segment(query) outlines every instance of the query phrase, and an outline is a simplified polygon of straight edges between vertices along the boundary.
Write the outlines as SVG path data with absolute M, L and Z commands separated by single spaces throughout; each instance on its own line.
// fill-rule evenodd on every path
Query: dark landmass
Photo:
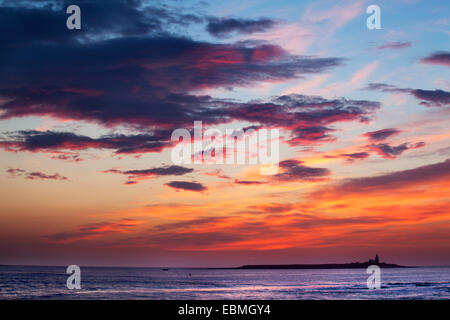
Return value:
M 337 264 L 297 264 L 275 265 L 244 265 L 233 269 L 345 269 L 366 268 L 372 265 L 376 265 L 382 268 L 414 268 L 411 266 L 405 266 L 380 262 L 379 261 L 378 254 L 375 259 L 364 262 L 357 262 Z
M 366 268 L 369 266 L 375 264 L 370 264 L 366 262 L 362 263 L 358 262 L 353 263 L 337 264 L 299 264 L 277 265 L 243 265 L 234 269 L 345 269 L 362 268 Z M 376 264 L 381 268 L 414 268 L 410 266 L 405 266 L 394 264 L 382 263 Z

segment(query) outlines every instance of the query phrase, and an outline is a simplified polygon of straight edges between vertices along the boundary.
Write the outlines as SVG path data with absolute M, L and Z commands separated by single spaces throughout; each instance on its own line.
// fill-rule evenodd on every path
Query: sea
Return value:
M 450 267 L 423 267 L 399 269 L 381 269 L 381 289 L 369 289 L 366 284 L 369 276 L 364 269 L 262 270 L 178 268 L 163 269 L 159 268 L 88 267 L 81 266 L 80 289 L 67 289 L 67 280 L 70 275 L 66 273 L 66 267 L 44 266 L 0 266 L 0 299 L 41 299 L 45 300 L 88 299 L 186 299 L 191 300 L 212 299 L 216 300 L 233 299 L 265 299 L 290 300 L 315 299 L 450 299 Z

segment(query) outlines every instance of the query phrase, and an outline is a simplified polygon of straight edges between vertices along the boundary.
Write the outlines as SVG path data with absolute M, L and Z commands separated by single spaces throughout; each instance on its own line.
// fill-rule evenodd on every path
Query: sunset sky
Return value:
M 410 265 L 450 265 L 450 7 L 448 1 L 298 1 L 250 0 L 203 1 L 116 1 L 0 0 L 0 264 L 201 267 L 236 266 L 255 263 L 323 263 L 365 261 L 378 253 L 382 261 Z M 260 165 L 173 164 L 171 153 L 177 142 L 170 141 L 173 130 L 180 128 L 192 129 L 195 121 L 202 121 L 204 129 L 280 129 L 279 173 L 272 175 L 260 175 Z M 81 30 L 66 29 L 66 8 L 73 3 L 81 7 Z M 381 30 L 368 30 L 366 7 L 376 3 L 381 9 Z

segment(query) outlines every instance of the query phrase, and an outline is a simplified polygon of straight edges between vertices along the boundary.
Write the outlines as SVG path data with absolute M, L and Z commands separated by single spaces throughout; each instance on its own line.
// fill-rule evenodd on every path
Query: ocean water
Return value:
M 312 270 L 235 270 L 213 269 L 170 269 L 166 271 L 155 268 L 127 268 L 81 267 L 81 290 L 70 290 L 65 286 L 68 276 L 64 267 L 0 266 L 0 299 L 295 299 L 450 299 L 450 267 L 426 267 L 402 269 L 381 269 L 381 289 L 369 290 L 366 285 L 368 275 L 365 269 Z

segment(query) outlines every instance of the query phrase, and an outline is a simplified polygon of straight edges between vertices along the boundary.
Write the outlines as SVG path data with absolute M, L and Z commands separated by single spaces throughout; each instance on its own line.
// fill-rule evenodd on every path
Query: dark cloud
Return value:
M 425 57 L 420 60 L 420 62 L 430 64 L 442 65 L 445 66 L 450 67 L 450 52 L 443 51 L 439 51 L 434 53 L 429 56 Z
M 344 153 L 336 155 L 324 155 L 324 158 L 329 159 L 343 159 L 348 163 L 353 163 L 357 160 L 363 160 L 368 158 L 369 156 L 370 158 L 370 153 L 368 152 L 356 152 L 352 153 Z
M 420 103 L 426 106 L 436 106 L 438 107 L 443 106 L 450 105 L 450 92 L 438 89 L 434 90 L 428 90 L 416 89 L 411 92 L 413 96 L 420 100 L 425 100 Z
M 5 171 L 12 177 L 22 176 L 26 179 L 31 180 L 61 180 L 59 181 L 69 180 L 68 178 L 57 173 L 53 174 L 46 174 L 42 172 L 37 171 L 29 172 L 25 170 L 18 168 L 9 168 L 9 169 Z
M 138 180 L 142 180 L 149 179 L 161 176 L 180 176 L 188 173 L 192 173 L 195 169 L 180 166 L 176 165 L 172 165 L 170 166 L 156 167 L 154 168 L 138 170 L 127 170 L 125 171 L 114 169 L 103 171 L 103 173 L 112 173 L 126 175 L 128 176 L 128 181 L 125 182 L 125 184 L 134 184 L 138 183 Z
M 340 154 L 340 157 L 342 157 L 346 158 L 346 161 L 350 163 L 352 163 L 356 160 L 363 160 L 369 157 L 370 155 L 369 153 L 365 152 L 358 152 L 356 153 L 352 153 Z
M 371 90 L 386 92 L 400 92 L 409 93 L 410 91 L 410 89 L 400 88 L 393 85 L 382 83 L 369 83 L 366 89 Z
M 190 126 L 194 120 L 202 119 L 205 124 L 229 122 L 240 107 L 250 105 L 190 93 L 203 88 L 245 86 L 264 81 L 291 79 L 305 74 L 321 72 L 343 63 L 341 58 L 323 58 L 291 55 L 279 46 L 266 43 L 245 42 L 222 44 L 199 41 L 179 36 L 162 28 L 196 21 L 194 16 L 180 15 L 167 7 L 155 8 L 141 1 L 107 2 L 95 2 L 87 1 L 83 10 L 83 26 L 81 30 L 69 31 L 65 28 L 66 13 L 57 17 L 65 3 L 59 1 L 58 10 L 51 6 L 33 7 L 1 7 L 5 19 L 1 19 L 6 49 L 2 51 L 0 82 L 0 95 L 8 101 L 0 105 L 1 119 L 29 116 L 48 116 L 64 119 L 82 120 L 107 126 L 126 125 L 143 126 L 166 130 Z M 22 16 L 29 16 L 31 21 L 26 24 L 37 28 L 17 28 Z M 50 25 L 41 30 L 41 21 Z M 58 23 L 60 18 L 62 27 L 55 28 Z M 56 16 L 52 21 L 48 16 Z
M 333 57 L 317 57 L 292 55 L 278 46 L 265 42 L 216 43 L 193 40 L 185 36 L 179 36 L 173 27 L 201 21 L 196 15 L 184 14 L 167 6 L 156 7 L 146 2 L 130 1 L 120 2 L 83 2 L 83 26 L 81 30 L 69 31 L 64 28 L 54 28 L 59 16 L 49 20 L 47 29 L 33 28 L 34 35 L 21 34 L 15 18 L 4 18 L 1 30 L 8 33 L 0 61 L 0 95 L 5 102 L 0 105 L 0 120 L 30 116 L 48 116 L 59 119 L 89 122 L 108 127 L 123 126 L 147 133 L 136 135 L 112 135 L 93 138 L 73 133 L 22 131 L 1 140 L 1 146 L 10 151 L 58 152 L 84 150 L 90 148 L 113 150 L 117 154 L 135 154 L 160 151 L 173 145 L 169 140 L 171 132 L 177 128 L 190 128 L 195 120 L 202 120 L 205 125 L 228 123 L 234 120 L 246 121 L 261 127 L 281 127 L 291 133 L 288 142 L 292 145 L 305 145 L 333 141 L 331 124 L 348 121 L 366 122 L 380 106 L 378 102 L 359 100 L 335 99 L 298 95 L 276 97 L 271 100 L 243 102 L 198 94 L 198 90 L 208 88 L 246 86 L 262 82 L 291 79 L 307 74 L 316 74 L 342 64 L 344 59 Z M 30 26 L 42 17 L 58 15 L 66 2 L 46 1 L 54 5 L 37 6 L 28 1 L 26 6 L 0 7 L 5 17 L 31 16 Z M 57 154 L 53 158 L 75 161 L 81 157 L 67 154 Z M 108 6 L 96 21 L 93 17 Z M 63 10 L 63 19 L 67 16 Z
M 392 146 L 386 143 L 373 144 L 367 147 L 371 150 L 375 152 L 385 159 L 394 159 L 400 155 L 405 151 L 412 149 L 415 149 L 420 148 L 425 146 L 425 142 L 410 143 L 406 142 L 408 143 L 403 143 L 397 146 Z
M 293 159 L 285 160 L 279 163 L 279 169 L 281 172 L 271 176 L 272 181 L 301 181 L 314 182 L 327 180 L 329 175 L 331 174 L 330 170 L 323 168 L 315 168 L 309 167 L 302 165 L 302 161 L 297 160 Z
M 57 173 L 50 175 L 40 172 L 31 172 L 26 175 L 26 179 L 35 180 L 35 179 L 50 180 L 68 180 L 68 178 Z
M 0 75 L 1 95 L 11 100 L 1 106 L 3 119 L 31 115 L 48 115 L 59 118 L 91 121 L 107 125 L 117 125 L 122 123 L 167 126 L 184 125 L 194 119 L 204 118 L 206 123 L 227 120 L 215 115 L 217 107 L 228 107 L 223 101 L 206 96 L 190 95 L 189 91 L 210 87 L 246 86 L 257 82 L 288 79 L 304 74 L 320 72 L 343 63 L 341 58 L 322 58 L 295 56 L 289 54 L 277 45 L 244 43 L 228 44 L 219 44 L 197 41 L 164 33 L 143 37 L 100 38 L 87 42 L 73 42 L 62 45 L 49 45 L 47 41 L 33 45 L 33 55 L 25 46 L 14 46 L 5 51 L 0 62 L 0 66 L 4 72 Z M 6 24 L 2 30 L 16 30 Z M 66 35 L 73 34 L 65 30 Z
M 13 46 L 27 46 L 41 44 L 65 44 L 95 41 L 99 39 L 123 37 L 156 35 L 165 31 L 165 26 L 184 25 L 200 22 L 204 19 L 193 14 L 180 13 L 165 6 L 149 6 L 145 1 L 137 0 L 127 0 L 117 1 L 99 0 L 95 1 L 87 0 L 54 0 L 52 1 L 39 1 L 40 5 L 35 5 L 38 1 L 8 1 L 0 7 L 0 19 L 1 23 L 0 34 L 3 41 L 0 45 L 9 48 Z M 82 18 L 82 30 L 68 31 L 66 27 L 66 20 L 68 16 L 65 9 L 71 4 L 76 4 L 81 8 Z
M 413 96 L 419 100 L 423 100 L 419 103 L 428 107 L 440 107 L 450 105 L 450 92 L 438 89 L 432 90 L 415 89 L 407 88 L 400 88 L 393 85 L 386 84 L 380 83 L 370 83 L 366 89 L 387 92 L 395 92 L 408 93 Z
M 18 168 L 10 168 L 5 171 L 11 176 L 9 177 L 13 177 L 20 176 L 26 172 L 25 170 Z
M 413 169 L 389 173 L 377 176 L 357 178 L 344 180 L 343 182 L 331 187 L 327 187 L 313 193 L 314 196 L 329 196 L 334 198 L 339 195 L 355 193 L 374 192 L 387 192 L 405 187 L 411 187 L 417 185 L 423 186 L 428 183 L 434 182 L 439 180 L 444 181 L 448 181 L 450 174 L 450 159 L 447 159 L 446 161 L 434 164 L 418 167 Z
M 387 129 L 383 129 L 366 133 L 362 135 L 366 137 L 370 140 L 373 141 L 383 141 L 392 136 L 400 133 L 401 132 L 399 129 L 393 128 L 385 128 Z
M 123 173 L 125 174 L 139 176 L 143 175 L 146 176 L 150 175 L 151 176 L 156 176 L 177 175 L 184 175 L 184 174 L 193 172 L 193 168 L 187 168 L 180 166 L 174 165 L 170 165 L 172 166 L 159 167 L 150 169 L 140 170 L 132 170 L 124 171 Z
M 355 121 L 365 122 L 379 106 L 380 103 L 362 100 L 348 100 L 343 98 L 330 100 L 319 97 L 298 95 L 277 97 L 269 102 L 234 103 L 221 101 L 215 101 L 222 108 L 204 109 L 192 105 L 190 110 L 179 110 L 181 114 L 163 115 L 164 123 L 158 123 L 162 128 L 155 130 L 153 134 L 125 135 L 108 135 L 97 138 L 92 138 L 68 132 L 38 131 L 21 131 L 11 134 L 0 140 L 0 146 L 9 151 L 26 151 L 41 152 L 61 150 L 81 150 L 91 148 L 112 149 L 118 154 L 131 154 L 136 153 L 159 152 L 165 148 L 173 146 L 173 142 L 169 141 L 172 132 L 164 127 L 170 126 L 191 127 L 194 120 L 202 119 L 206 123 L 225 122 L 235 119 L 257 123 L 265 126 L 284 128 L 293 132 L 288 140 L 291 145 L 308 145 L 323 142 L 331 141 L 335 138 L 328 134 L 334 130 L 326 126 L 338 122 Z M 122 116 L 129 120 L 144 123 L 145 117 L 138 117 L 130 110 L 124 108 Z M 87 116 L 91 111 L 96 117 L 100 114 L 94 110 L 86 111 L 82 116 Z M 203 103 L 213 103 L 213 98 L 204 98 Z M 203 100 L 199 97 L 195 97 L 191 102 Z M 60 112 L 59 107 L 54 110 Z M 112 118 L 118 115 L 113 113 Z M 173 121 L 169 120 L 173 117 Z
M 387 42 L 377 48 L 381 50 L 384 49 L 400 49 L 409 47 L 413 44 L 410 42 Z
M 208 23 L 207 27 L 207 31 L 213 36 L 221 38 L 225 38 L 229 36 L 233 33 L 245 34 L 249 34 L 257 32 L 262 32 L 268 30 L 276 25 L 276 21 L 270 19 L 264 18 L 259 19 L 255 20 L 245 19 L 223 18 L 211 18 Z
M 327 126 L 339 122 L 355 121 L 366 122 L 381 105 L 377 102 L 362 100 L 348 100 L 344 98 L 334 99 L 327 99 L 315 96 L 295 95 L 286 95 L 275 98 L 269 102 L 249 103 L 233 110 L 231 114 L 233 118 L 261 124 L 265 126 L 270 126 L 283 128 L 291 132 L 290 136 L 287 141 L 292 145 L 307 145 L 325 142 L 333 141 L 334 137 L 328 134 L 335 130 Z
M 70 162 L 78 162 L 83 161 L 79 153 L 71 152 L 66 152 L 54 151 L 50 153 L 52 154 L 51 159 L 62 160 Z M 2 143 L 0 140 L 0 147 Z
M 316 73 L 340 64 L 343 59 L 290 56 L 279 47 L 272 45 L 215 44 L 168 36 L 139 38 L 122 38 L 59 46 L 35 45 L 32 56 L 27 49 L 20 47 L 6 51 L 0 65 L 4 72 L 0 75 L 1 95 L 9 101 L 0 106 L 2 119 L 35 115 L 87 121 L 109 126 L 125 124 L 165 127 L 185 127 L 195 119 L 204 119 L 204 123 L 216 123 L 230 120 L 225 109 L 236 107 L 236 103 L 199 95 L 190 95 L 189 91 L 210 87 L 246 86 L 257 82 L 290 79 L 306 73 Z
M 176 181 L 171 181 L 171 182 L 164 184 L 166 185 L 177 190 L 185 190 L 189 191 L 202 192 L 207 190 L 207 187 L 200 183 L 196 182 Z
M 235 179 L 234 182 L 235 184 L 246 185 L 258 185 L 267 183 L 268 182 L 262 181 L 246 180 L 241 180 Z
M 335 137 L 327 133 L 335 130 L 324 126 L 310 126 L 312 127 L 305 126 L 301 126 L 292 130 L 292 138 L 287 141 L 292 145 L 306 145 L 325 142 L 331 142 L 336 140 Z
M 58 154 L 58 150 L 83 150 L 91 148 L 102 149 L 111 149 L 117 154 L 128 154 L 154 152 L 159 152 L 173 144 L 164 140 L 168 139 L 170 133 L 163 131 L 156 132 L 154 135 L 149 134 L 127 135 L 119 134 L 105 135 L 98 138 L 94 138 L 69 132 L 41 131 L 30 130 L 28 131 L 21 131 L 9 133 L 4 137 L 0 139 L 0 147 L 8 151 L 15 152 L 19 151 L 40 152 L 50 153 L 54 154 L 53 158 L 66 160 L 69 159 L 76 161 L 80 156 L 72 154 Z

